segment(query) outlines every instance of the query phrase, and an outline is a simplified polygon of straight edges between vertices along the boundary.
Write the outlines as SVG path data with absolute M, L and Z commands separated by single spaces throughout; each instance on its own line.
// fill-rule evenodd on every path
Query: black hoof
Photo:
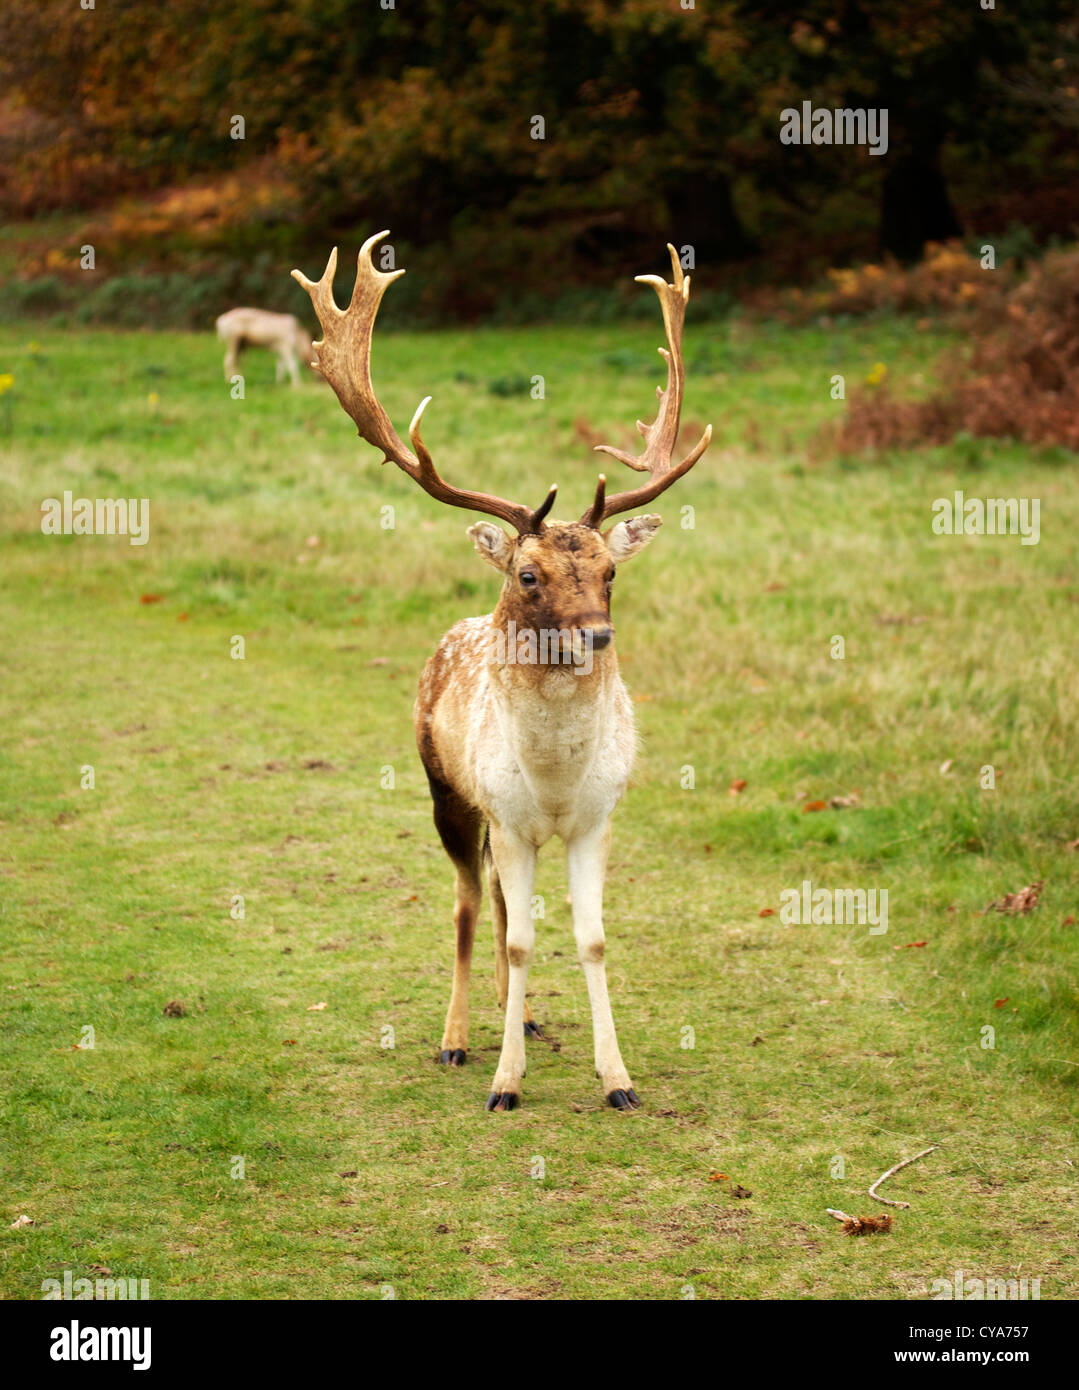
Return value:
M 497 1093 L 493 1092 L 486 1099 L 485 1107 L 486 1111 L 509 1111 L 517 1107 L 519 1097 L 516 1093 L 508 1092 Z
M 607 1095 L 608 1104 L 619 1110 L 633 1110 L 639 1108 L 640 1102 L 634 1090 L 617 1089 Z
M 456 1049 L 452 1050 L 443 1050 L 440 1055 L 440 1064 L 455 1067 L 459 1067 L 465 1065 L 466 1061 L 466 1053 L 461 1049 Z
M 533 1037 L 542 1039 L 544 1035 L 540 1025 L 533 1020 L 529 1020 L 524 1023 L 524 1033 L 525 1037 Z

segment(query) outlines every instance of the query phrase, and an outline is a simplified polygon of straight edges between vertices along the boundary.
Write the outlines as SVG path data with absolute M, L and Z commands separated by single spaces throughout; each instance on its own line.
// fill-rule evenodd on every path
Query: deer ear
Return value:
M 662 523 L 662 518 L 654 513 L 629 519 L 616 524 L 606 536 L 606 543 L 612 559 L 616 564 L 628 559 L 644 548 L 650 541 Z
M 513 551 L 513 541 L 500 527 L 488 522 L 478 522 L 467 528 L 467 533 L 474 542 L 477 553 L 490 564 L 503 573 L 507 570 Z

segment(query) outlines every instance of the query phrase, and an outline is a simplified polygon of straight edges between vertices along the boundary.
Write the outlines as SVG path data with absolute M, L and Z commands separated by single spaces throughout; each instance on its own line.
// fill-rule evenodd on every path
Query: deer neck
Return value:
M 588 768 L 611 721 L 613 705 L 620 682 L 617 658 L 613 646 L 586 654 L 583 660 L 562 659 L 566 654 L 548 641 L 545 647 L 537 630 L 519 627 L 513 618 L 506 615 L 500 608 L 491 616 L 495 638 L 486 671 L 503 732 L 522 764 L 538 766 L 574 762 Z

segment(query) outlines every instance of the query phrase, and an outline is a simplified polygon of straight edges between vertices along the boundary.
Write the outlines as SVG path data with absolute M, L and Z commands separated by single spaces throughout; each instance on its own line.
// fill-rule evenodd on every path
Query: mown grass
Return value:
M 800 330 L 690 323 L 687 417 L 716 425 L 714 448 L 662 508 L 669 524 L 617 581 L 618 645 L 644 740 L 635 783 L 617 817 L 607 896 L 608 961 L 622 1048 L 645 1108 L 631 1117 L 607 1110 L 592 1072 L 590 1025 L 555 845 L 540 860 L 546 907 L 529 994 L 556 1045 L 532 1043 L 522 1110 L 494 1117 L 481 1109 L 501 1041 L 487 931 L 477 941 L 470 1066 L 448 1075 L 435 1066 L 452 965 L 451 882 L 411 738 L 410 707 L 421 664 L 449 623 L 492 606 L 498 583 L 463 535 L 470 518 L 440 509 L 359 442 L 326 387 L 274 388 L 269 360 L 249 359 L 246 400 L 230 400 L 212 336 L 67 332 L 11 324 L 0 330 L 0 370 L 16 377 L 0 475 L 4 573 L 0 841 L 3 1036 L 1 1292 L 26 1299 L 63 1271 L 149 1277 L 154 1298 L 400 1297 L 737 1298 L 923 1298 L 941 1276 L 1040 1276 L 1043 1298 L 1074 1295 L 1077 1026 L 1077 867 L 1079 514 L 1073 457 L 984 442 L 879 460 L 819 458 L 806 444 L 835 410 L 828 379 L 860 380 L 880 360 L 907 390 L 925 389 L 945 335 L 897 321 Z M 425 437 L 451 479 L 536 502 L 557 479 L 566 517 L 584 509 L 597 471 L 584 432 L 624 442 L 658 381 L 654 326 L 388 335 L 376 345 L 375 377 L 399 429 L 430 391 Z M 41 535 L 40 503 L 63 493 L 150 498 L 151 542 Z M 929 507 L 958 486 L 971 495 L 1040 497 L 1042 539 L 933 536 Z M 758 914 L 808 877 L 817 886 L 889 889 L 888 934 L 853 926 L 789 926 Z M 824 1209 L 876 1210 L 864 1190 L 886 1167 L 935 1141 L 944 1147 L 888 1184 L 911 1204 L 890 1236 L 848 1240 Z M 1044 877 L 1042 904 L 1028 917 L 981 914 L 990 900 Z M 805 802 L 855 792 L 859 807 L 807 814 Z M 545 400 L 519 389 L 541 374 Z

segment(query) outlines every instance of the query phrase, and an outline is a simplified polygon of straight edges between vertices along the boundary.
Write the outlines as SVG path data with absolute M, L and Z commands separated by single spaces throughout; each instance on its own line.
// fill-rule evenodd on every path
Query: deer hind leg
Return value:
M 592 1013 L 596 1069 L 609 1104 L 620 1110 L 636 1109 L 639 1103 L 620 1053 L 610 1004 L 605 967 L 605 939 L 602 917 L 603 888 L 610 831 L 609 824 L 599 833 L 576 839 L 567 846 L 567 852 L 574 930 L 579 959 L 586 979 Z
M 487 839 L 484 846 L 484 858 L 487 869 L 494 935 L 495 957 L 495 978 L 498 1007 L 504 1011 L 507 1003 L 508 977 L 508 964 L 506 944 L 507 926 L 506 906 L 500 882 Z M 536 1021 L 526 998 L 523 1012 L 525 1036 L 544 1037 L 541 1027 Z
M 476 920 L 482 897 L 481 870 L 481 837 L 483 822 L 480 813 L 463 801 L 451 787 L 435 778 L 429 777 L 434 804 L 434 819 L 444 846 L 456 869 L 454 918 L 456 943 L 453 985 L 440 1051 L 440 1062 L 445 1065 L 460 1066 L 465 1064 L 468 1049 L 469 1017 L 468 1001 L 471 961 Z
M 486 1104 L 486 1110 L 514 1110 L 519 1100 L 521 1081 L 525 1073 L 525 997 L 528 967 L 533 954 L 534 928 L 531 912 L 536 852 L 534 847 L 519 837 L 492 824 L 490 830 L 491 851 L 505 910 L 506 995 L 503 1043 L 498 1066 Z M 496 927 L 496 952 L 498 936 Z

